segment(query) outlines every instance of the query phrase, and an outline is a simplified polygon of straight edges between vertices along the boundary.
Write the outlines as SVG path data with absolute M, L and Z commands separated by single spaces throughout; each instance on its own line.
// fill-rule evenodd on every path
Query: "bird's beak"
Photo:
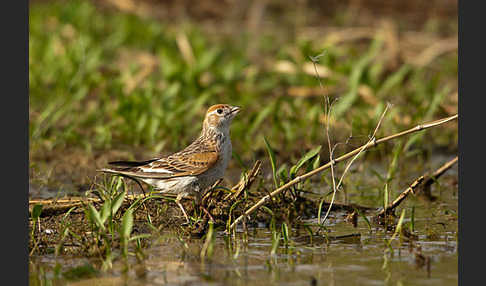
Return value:
M 232 107 L 232 108 L 230 112 L 230 114 L 234 115 L 233 116 L 240 112 L 241 108 L 236 106 Z

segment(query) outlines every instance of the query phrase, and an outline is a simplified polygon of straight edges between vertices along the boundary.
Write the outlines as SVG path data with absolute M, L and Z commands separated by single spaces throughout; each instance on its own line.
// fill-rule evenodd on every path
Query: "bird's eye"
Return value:
M 224 113 L 223 112 L 223 110 L 221 109 L 217 109 L 217 113 L 220 114 Z

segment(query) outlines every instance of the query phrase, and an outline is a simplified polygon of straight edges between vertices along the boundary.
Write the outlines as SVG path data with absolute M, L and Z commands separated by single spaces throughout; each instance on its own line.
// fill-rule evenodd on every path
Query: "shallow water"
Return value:
M 328 241 L 321 235 L 315 236 L 310 244 L 308 233 L 304 228 L 290 230 L 290 246 L 284 246 L 282 239 L 275 255 L 271 255 L 272 235 L 268 227 L 249 228 L 248 241 L 244 243 L 242 229 L 238 227 L 235 239 L 231 240 L 221 231 L 217 231 L 212 257 L 202 260 L 200 254 L 205 240 L 184 238 L 187 248 L 181 243 L 175 234 L 167 233 L 155 240 L 149 248 L 144 249 L 145 259 L 139 263 L 132 254 L 127 263 L 122 259 L 115 259 L 112 270 L 101 272 L 101 258 L 91 258 L 55 257 L 51 255 L 30 257 L 30 285 L 47 285 L 43 282 L 49 281 L 56 285 L 243 285 L 450 285 L 458 285 L 457 219 L 458 201 L 457 186 L 454 182 L 457 178 L 457 165 L 441 177 L 440 183 L 432 186 L 432 194 L 438 198 L 431 202 L 419 197 L 409 197 L 397 210 L 398 217 L 402 209 L 406 209 L 405 222 L 409 228 L 413 206 L 415 214 L 414 224 L 416 239 L 412 240 L 397 236 L 392 243 L 393 253 L 385 251 L 392 232 L 385 232 L 382 226 L 371 224 L 371 230 L 363 219 L 359 216 L 357 228 L 345 220 L 346 212 L 332 212 L 326 224 Z M 348 198 L 351 202 L 376 207 L 379 195 L 369 179 L 362 191 L 357 182 Z M 400 178 L 398 186 L 394 186 L 393 198 L 411 182 L 423 169 L 418 170 L 408 170 L 406 176 L 412 179 Z M 84 270 L 84 274 L 68 275 L 75 270 Z M 317 218 L 305 221 L 316 224 Z M 367 215 L 370 222 L 373 212 Z
M 449 240 L 455 235 L 448 233 L 437 240 L 417 242 L 422 248 L 423 255 L 430 257 L 430 277 L 427 271 L 427 266 L 420 267 L 415 261 L 414 255 L 410 252 L 406 242 L 385 261 L 383 237 L 367 233 L 367 229 L 361 228 L 362 236 L 355 241 L 337 240 L 328 244 L 301 245 L 291 248 L 280 247 L 278 255 L 270 256 L 270 233 L 263 233 L 258 237 L 250 239 L 247 247 L 242 247 L 237 258 L 229 254 L 222 239 L 217 239 L 212 259 L 203 263 L 199 256 L 201 244 L 197 242 L 190 242 L 188 251 L 174 239 L 146 250 L 148 256 L 143 265 L 132 262 L 130 270 L 123 275 L 122 265 L 115 265 L 114 271 L 97 277 L 79 281 L 75 285 L 113 285 L 123 281 L 131 285 L 172 285 L 189 283 L 193 285 L 310 285 L 313 280 L 319 285 L 380 285 L 388 283 L 451 285 L 457 285 L 457 245 L 455 240 Z M 44 257 L 34 262 L 37 268 L 42 265 L 48 272 L 56 260 L 52 257 Z M 58 258 L 57 262 L 62 263 L 67 268 L 72 265 L 85 263 L 85 259 L 63 261 Z M 35 285 L 34 280 L 38 279 L 39 273 L 31 273 L 31 285 Z

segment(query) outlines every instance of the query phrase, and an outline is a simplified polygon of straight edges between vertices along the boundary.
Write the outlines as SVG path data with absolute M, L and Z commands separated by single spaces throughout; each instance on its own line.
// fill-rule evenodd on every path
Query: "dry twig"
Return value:
M 457 155 L 455 158 L 449 161 L 442 166 L 438 169 L 430 176 L 426 174 L 419 177 L 404 191 L 391 203 L 385 209 L 381 209 L 379 213 L 375 216 L 379 217 L 383 217 L 387 213 L 391 213 L 395 208 L 399 206 L 402 201 L 411 193 L 416 195 L 416 190 L 422 185 L 425 187 L 431 184 L 437 180 L 443 173 L 449 169 L 458 161 Z
M 249 189 L 252 184 L 256 178 L 260 171 L 261 165 L 262 164 L 260 160 L 257 160 L 251 170 L 243 175 L 240 181 L 231 189 L 236 191 L 235 192 L 227 195 L 224 199 L 227 200 L 230 196 L 234 199 L 238 198 L 242 191 L 246 189 Z
M 338 190 L 342 183 L 344 177 L 347 172 L 352 164 L 359 156 L 359 155 L 367 149 L 368 145 L 373 144 L 374 140 L 376 140 L 376 134 L 382 122 L 387 111 L 390 106 L 388 103 L 378 122 L 372 135 L 369 140 L 361 149 L 350 161 L 345 168 L 336 188 L 333 191 L 333 196 L 332 196 L 330 204 L 322 221 L 322 225 L 325 222 L 329 214 L 335 198 L 336 190 Z M 318 223 L 321 224 L 320 220 Z
M 359 153 L 362 149 L 366 150 L 376 146 L 381 143 L 395 139 L 406 135 L 441 125 L 458 118 L 458 114 L 452 116 L 430 122 L 423 124 L 418 125 L 414 127 L 398 133 L 391 135 L 375 140 L 373 140 L 371 144 L 366 144 L 335 159 L 334 162 L 329 162 L 322 166 L 311 171 L 307 173 L 297 177 L 286 184 L 278 188 L 268 195 L 264 196 L 264 197 L 235 220 L 230 227 L 232 229 L 245 217 L 250 215 L 257 210 L 269 200 L 271 196 L 275 196 L 279 194 L 290 187 L 302 181 L 307 178 L 319 173 L 327 169 L 333 165 L 349 158 Z
M 332 104 L 330 103 L 329 96 L 326 96 L 325 90 L 320 79 L 319 73 L 317 68 L 316 63 L 318 59 L 321 55 L 320 55 L 315 58 L 311 57 L 312 62 L 314 66 L 315 72 L 316 77 L 319 83 L 319 85 L 323 93 L 325 100 L 324 105 L 325 103 L 325 115 L 326 119 L 325 124 L 326 136 L 328 145 L 329 153 L 329 162 L 331 162 L 331 175 L 333 191 L 333 201 L 337 190 L 334 171 L 334 163 L 333 156 L 334 148 L 332 147 L 329 130 L 330 126 L 330 116 Z M 332 201 L 331 204 L 328 210 L 332 207 Z M 327 217 L 328 212 L 325 216 Z

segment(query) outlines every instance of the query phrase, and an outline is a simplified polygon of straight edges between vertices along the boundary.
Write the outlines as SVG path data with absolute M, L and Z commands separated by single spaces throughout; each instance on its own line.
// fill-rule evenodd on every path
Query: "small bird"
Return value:
M 136 181 L 140 180 L 152 186 L 161 193 L 177 194 L 176 203 L 181 209 L 188 223 L 189 219 L 180 201 L 184 197 L 188 195 L 194 195 L 197 205 L 200 205 L 203 192 L 218 180 L 222 178 L 224 174 L 232 155 L 232 146 L 230 138 L 230 125 L 233 119 L 240 111 L 240 107 L 233 106 L 226 104 L 218 104 L 212 106 L 207 110 L 200 135 L 197 139 L 181 151 L 165 157 L 155 158 L 144 161 L 122 161 L 108 162 L 113 168 L 105 168 L 98 171 L 131 178 Z

